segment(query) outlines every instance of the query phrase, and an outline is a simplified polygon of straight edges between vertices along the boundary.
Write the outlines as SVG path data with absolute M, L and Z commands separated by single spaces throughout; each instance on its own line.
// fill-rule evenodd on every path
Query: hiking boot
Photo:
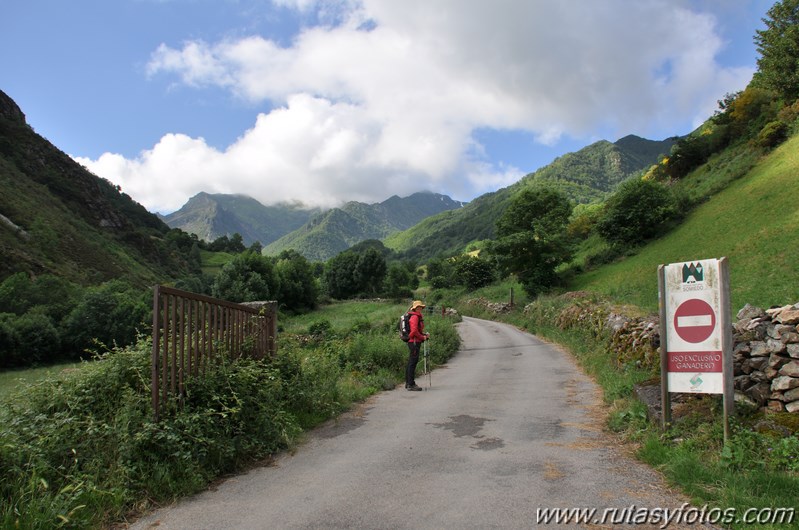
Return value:
M 406 389 L 409 391 L 422 391 L 423 389 L 417 385 L 415 384 L 407 386 L 406 385 Z

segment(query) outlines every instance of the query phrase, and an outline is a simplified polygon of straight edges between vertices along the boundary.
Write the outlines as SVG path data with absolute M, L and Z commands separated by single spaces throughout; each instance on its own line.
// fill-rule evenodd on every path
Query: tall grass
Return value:
M 336 328 L 317 317 L 303 317 L 285 324 L 297 333 L 281 332 L 277 357 L 263 361 L 247 360 L 223 361 L 203 375 L 188 380 L 185 398 L 168 403 L 159 422 L 154 422 L 150 402 L 150 342 L 145 339 L 128 348 L 114 350 L 95 360 L 48 376 L 3 399 L 0 413 L 0 528 L 101 528 L 153 503 L 167 502 L 202 489 L 218 476 L 234 472 L 295 443 L 302 430 L 318 424 L 377 391 L 393 388 L 402 378 L 408 348 L 398 338 L 394 322 L 401 312 L 391 304 L 368 306 L 354 303 L 337 305 L 327 316 L 335 316 Z M 426 320 L 436 343 L 433 361 L 442 364 L 460 345 L 451 320 L 431 317 Z M 302 329 L 308 322 L 318 333 L 311 334 Z

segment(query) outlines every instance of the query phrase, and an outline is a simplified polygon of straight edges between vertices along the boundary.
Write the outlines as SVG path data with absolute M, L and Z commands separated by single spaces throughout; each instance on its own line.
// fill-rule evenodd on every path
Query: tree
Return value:
M 222 235 L 207 245 L 208 250 L 214 252 L 228 252 L 230 245 L 230 240 L 227 235 Z
M 273 300 L 279 294 L 279 280 L 274 270 L 272 262 L 269 258 L 250 252 L 242 252 L 225 265 L 215 279 L 211 290 L 213 296 L 219 298 L 234 302 Z
M 263 248 L 263 246 L 260 241 L 254 241 L 250 246 L 248 249 L 250 251 L 257 254 L 262 254 Z
M 20 362 L 17 364 L 28 366 L 34 364 L 51 362 L 57 359 L 61 351 L 61 340 L 58 331 L 50 318 L 44 314 L 32 311 L 16 319 L 14 323 L 14 334 L 17 339 L 17 357 Z
M 369 296 L 375 296 L 381 293 L 387 269 L 387 265 L 385 257 L 375 248 L 369 248 L 366 252 L 360 255 L 357 267 L 357 273 L 359 280 L 359 292 Z
M 229 245 L 229 252 L 235 253 L 239 253 L 244 252 L 246 248 L 244 244 L 242 236 L 238 233 L 234 233 L 230 238 Z
M 440 289 L 452 287 L 455 283 L 455 277 L 454 266 L 451 260 L 444 260 L 440 258 L 433 258 L 427 263 L 426 270 L 426 276 L 431 286 L 435 289 Z
M 330 259 L 327 263 L 324 274 L 324 282 L 328 294 L 332 297 L 338 299 L 346 299 L 355 296 L 358 292 L 360 285 L 357 268 L 359 256 L 353 252 L 345 251 Z
M 670 220 L 677 218 L 679 211 L 677 201 L 671 190 L 661 183 L 648 180 L 634 178 L 621 184 L 616 192 L 606 202 L 604 214 L 597 224 L 597 232 L 607 241 L 615 246 L 637 245 L 656 236 Z
M 115 345 L 123 346 L 131 344 L 136 340 L 138 331 L 150 327 L 151 319 L 150 293 L 135 288 L 123 280 L 112 280 L 101 285 L 87 289 L 79 302 L 64 320 L 62 338 L 70 353 L 80 355 L 85 349 L 92 348 L 95 340 L 109 347 Z
M 25 273 L 17 273 L 5 279 L 0 285 L 0 307 L 3 311 L 22 315 L 34 307 L 39 307 L 56 322 L 60 321 L 73 307 L 79 295 L 79 287 L 64 279 L 54 275 L 45 274 L 32 279 Z
M 386 296 L 394 298 L 407 298 L 412 296 L 413 290 L 418 287 L 419 281 L 418 277 L 413 270 L 404 264 L 397 262 L 393 262 L 389 267 L 384 282 L 383 292 Z
M 779 0 L 767 11 L 767 17 L 763 19 L 766 29 L 756 31 L 754 39 L 757 49 L 761 56 L 758 60 L 758 71 L 755 75 L 754 81 L 764 87 L 772 89 L 783 97 L 788 104 L 799 98 L 799 0 Z
M 275 271 L 280 281 L 280 292 L 278 299 L 285 308 L 295 311 L 312 310 L 316 305 L 319 292 L 312 267 L 306 258 L 294 250 L 286 250 L 279 255 L 275 264 Z
M 386 274 L 387 266 L 386 261 L 382 254 L 376 248 L 369 248 L 362 255 L 349 250 L 345 251 L 330 259 L 325 268 L 324 281 L 328 294 L 334 298 L 341 299 L 352 298 L 358 296 L 374 296 L 380 294 Z
M 526 189 L 515 196 L 497 223 L 497 240 L 486 249 L 495 259 L 502 274 L 516 274 L 526 292 L 533 297 L 555 284 L 558 279 L 554 268 L 571 257 L 571 240 L 567 233 L 567 228 L 572 206 L 565 194 L 552 188 L 540 187 Z
M 470 289 L 477 289 L 489 285 L 494 281 L 495 269 L 493 264 L 487 260 L 479 257 L 466 255 L 456 260 L 455 267 L 456 282 Z
M 594 230 L 596 224 L 601 216 L 603 207 L 602 203 L 592 203 L 588 204 L 578 204 L 573 210 L 567 230 L 570 236 L 581 239 L 586 239 Z

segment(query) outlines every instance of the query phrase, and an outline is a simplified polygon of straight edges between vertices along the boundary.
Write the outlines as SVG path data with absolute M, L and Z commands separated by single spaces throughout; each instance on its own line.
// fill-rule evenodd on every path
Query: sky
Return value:
M 152 212 L 171 213 L 198 192 L 246 194 L 267 205 L 290 201 L 329 208 L 351 200 L 372 203 L 425 190 L 466 202 L 511 184 L 562 155 L 602 140 L 615 141 L 631 133 L 654 141 L 689 133 L 714 113 L 725 94 L 744 89 L 755 71 L 758 55 L 752 38 L 774 0 L 0 0 L 0 88 L 18 104 L 34 130 L 94 173 L 114 183 Z

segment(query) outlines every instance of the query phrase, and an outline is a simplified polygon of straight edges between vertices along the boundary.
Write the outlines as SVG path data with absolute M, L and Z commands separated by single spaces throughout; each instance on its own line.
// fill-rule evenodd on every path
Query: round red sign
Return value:
M 699 299 L 689 299 L 680 304 L 675 312 L 673 321 L 674 329 L 681 339 L 687 342 L 694 343 L 699 343 L 708 339 L 712 334 L 716 325 L 716 316 L 712 307 L 706 301 Z

